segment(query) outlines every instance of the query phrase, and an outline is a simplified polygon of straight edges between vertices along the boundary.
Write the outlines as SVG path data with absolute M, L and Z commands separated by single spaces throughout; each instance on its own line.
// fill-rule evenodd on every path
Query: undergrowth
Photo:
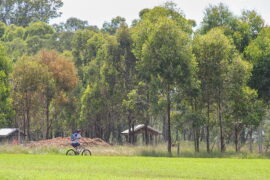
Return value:
M 245 149 L 241 152 L 235 153 L 232 148 L 228 148 L 226 152 L 222 153 L 217 150 L 219 149 L 214 149 L 212 153 L 207 153 L 202 147 L 200 152 L 194 152 L 192 146 L 188 144 L 182 144 L 179 154 L 177 152 L 177 148 L 172 146 L 172 152 L 170 155 L 167 151 L 165 144 L 161 144 L 156 146 L 139 146 L 127 145 L 119 146 L 121 145 L 105 147 L 101 146 L 95 147 L 89 147 L 89 148 L 94 156 L 134 156 L 157 157 L 166 157 L 199 158 L 228 158 L 251 159 L 257 159 L 270 158 L 270 153 L 263 153 L 261 154 L 257 152 L 250 153 Z M 0 154 L 54 154 L 65 155 L 65 152 L 72 147 L 69 147 L 64 148 L 62 147 L 49 146 L 45 147 L 30 147 L 23 145 L 11 145 L 5 144 L 7 145 L 0 145 Z

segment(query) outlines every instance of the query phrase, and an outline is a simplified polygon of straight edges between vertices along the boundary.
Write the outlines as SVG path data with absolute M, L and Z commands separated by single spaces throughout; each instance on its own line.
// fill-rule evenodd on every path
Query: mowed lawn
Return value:
M 13 180 L 22 179 L 45 179 L 80 179 L 115 180 L 138 180 L 147 179 L 151 180 L 158 179 L 189 179 L 197 179 L 212 180 L 216 179 L 233 180 L 270 180 L 270 160 L 264 159 L 203 159 L 181 158 L 163 158 L 141 157 L 113 157 L 103 156 L 83 157 L 79 156 L 75 157 L 67 157 L 63 155 L 19 155 L 5 154 L 0 156 L 0 179 L 15 179 Z

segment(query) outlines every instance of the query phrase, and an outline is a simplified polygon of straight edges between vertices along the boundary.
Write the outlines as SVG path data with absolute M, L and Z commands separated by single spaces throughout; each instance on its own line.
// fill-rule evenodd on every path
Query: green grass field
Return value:
M 124 180 L 161 179 L 165 180 L 174 179 L 212 180 L 216 179 L 221 180 L 270 180 L 270 160 L 264 159 L 219 159 L 215 158 L 211 159 L 175 158 L 141 157 L 126 157 L 116 156 L 112 157 L 106 156 L 100 156 L 84 157 L 80 156 L 74 157 L 67 157 L 63 155 L 43 155 L 1 154 L 0 157 L 0 179 L 15 179 L 13 180 L 22 179 L 47 179 L 81 179 L 114 180 Z

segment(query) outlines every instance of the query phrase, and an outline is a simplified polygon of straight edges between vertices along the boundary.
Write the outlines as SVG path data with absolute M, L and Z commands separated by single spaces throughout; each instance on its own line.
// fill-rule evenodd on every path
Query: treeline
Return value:
M 266 119 L 268 110 L 270 82 L 270 29 L 256 11 L 244 10 L 240 16 L 235 16 L 224 4 L 210 5 L 205 11 L 203 21 L 197 26 L 195 21 L 186 18 L 182 11 L 172 1 L 150 9 L 144 9 L 139 12 L 139 17 L 129 27 L 123 17 L 116 17 L 109 22 L 105 22 L 102 28 L 91 26 L 85 21 L 75 18 L 70 18 L 64 23 L 52 25 L 46 24 L 50 19 L 61 15 L 58 10 L 62 5 L 61 0 L 39 0 L 36 5 L 31 1 L 7 1 L 0 5 L 0 37 L 1 41 L 0 58 L 0 127 L 19 127 L 26 133 L 29 140 L 42 139 L 68 135 L 77 128 L 82 128 L 84 136 L 101 138 L 109 142 L 123 143 L 122 130 L 131 129 L 139 122 L 162 129 L 164 140 L 168 142 L 168 151 L 171 152 L 171 144 L 180 138 L 194 141 L 195 151 L 200 151 L 200 143 L 205 142 L 207 152 L 211 152 L 216 142 L 223 153 L 227 144 L 234 143 L 236 151 L 240 151 L 242 146 L 249 143 L 251 152 L 254 141 L 259 142 L 260 151 L 267 150 L 270 144 L 269 123 Z M 8 16 L 7 9 L 12 9 L 14 16 Z M 46 15 L 36 7 L 43 7 L 48 14 Z M 128 141 L 133 144 L 135 137 L 129 136 Z M 35 8 L 24 9 L 27 5 Z

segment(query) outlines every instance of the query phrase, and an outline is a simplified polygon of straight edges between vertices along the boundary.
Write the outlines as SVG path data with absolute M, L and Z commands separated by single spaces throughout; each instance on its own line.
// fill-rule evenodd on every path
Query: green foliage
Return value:
M 9 75 L 11 71 L 11 63 L 6 54 L 6 52 L 3 46 L 4 45 L 0 45 L 0 127 L 6 127 L 11 124 L 11 120 L 12 110 L 10 95 L 10 88 L 9 79 Z
M 72 44 L 73 48 L 73 52 L 72 52 L 75 59 L 74 59 L 77 66 L 78 67 L 85 65 L 91 60 L 88 54 L 88 47 L 87 49 L 88 40 L 92 38 L 96 33 L 92 31 L 86 30 L 78 30 L 80 31 L 76 31 L 75 35 L 74 33 Z
M 245 55 L 247 59 L 248 60 L 254 64 L 260 63 L 263 59 L 270 55 L 269 53 L 270 43 L 270 28 L 266 27 L 268 28 L 265 28 L 261 31 L 256 39 L 250 43 L 250 45 L 246 48 L 245 53 Z
M 16 38 L 11 41 L 5 43 L 5 44 L 7 51 L 7 52 L 12 60 L 15 62 L 17 59 L 21 57 L 25 54 L 27 54 L 27 44 L 24 40 L 20 38 Z
M 30 24 L 30 25 L 25 28 L 26 32 L 25 30 L 25 38 L 33 36 L 37 36 L 43 38 L 41 37 L 45 37 L 50 34 L 53 34 L 54 32 L 53 28 L 49 25 L 43 22 L 42 22 L 38 21 L 40 22 L 35 22 Z
M 72 17 L 72 18 L 67 19 L 66 23 L 64 24 L 64 28 L 68 31 L 75 31 L 84 29 L 88 26 L 88 22 L 86 21 L 81 20 L 77 18 Z
M 143 15 L 143 19 L 133 28 L 133 37 L 135 46 L 134 53 L 138 60 L 136 66 L 137 69 L 141 76 L 142 81 L 146 83 L 158 84 L 156 87 L 160 88 L 161 94 L 166 97 L 167 109 L 168 143 L 168 152 L 171 153 L 171 133 L 170 129 L 171 123 L 170 124 L 171 102 L 171 93 L 178 87 L 185 89 L 187 84 L 191 82 L 196 69 L 196 64 L 192 54 L 191 39 L 188 33 L 187 27 L 191 27 L 190 26 L 180 13 L 175 11 L 174 9 L 168 8 L 157 7 Z M 151 92 L 153 87 L 149 87 L 148 92 Z
M 244 10 L 242 13 L 241 19 L 242 21 L 243 22 L 249 25 L 250 26 L 250 30 L 252 34 L 252 37 L 253 39 L 256 38 L 260 31 L 265 27 L 265 23 L 263 19 L 256 11 L 252 10 Z
M 235 45 L 238 51 L 243 52 L 252 40 L 255 39 L 264 26 L 264 21 L 260 15 L 256 11 L 252 11 L 244 10 L 241 17 L 236 17 L 224 4 L 220 3 L 220 4 L 215 6 L 211 5 L 205 10 L 205 14 L 202 22 L 201 27 L 199 30 L 200 33 L 204 34 L 208 32 L 212 29 L 218 27 L 223 29 L 225 34 L 229 37 L 232 38 Z
M 100 30 L 95 26 L 89 26 L 88 22 L 75 18 L 70 18 L 64 23 L 60 23 L 52 26 L 46 23 L 51 19 L 61 14 L 57 11 L 62 5 L 62 0 L 13 0 L 9 1 L 3 0 L 0 6 L 0 17 L 3 21 L 0 25 L 0 39 L 6 50 L 6 54 L 0 47 L 3 66 L 0 73 L 1 123 L 7 125 L 19 127 L 37 139 L 55 136 L 64 136 L 78 127 L 83 129 L 86 136 L 99 137 L 111 142 L 122 142 L 121 131 L 139 123 L 143 123 L 163 129 L 163 138 L 168 141 L 168 129 L 171 124 L 173 136 L 180 132 L 196 143 L 195 151 L 199 151 L 199 143 L 208 136 L 211 144 L 217 139 L 219 129 L 224 129 L 224 137 L 230 144 L 235 137 L 234 127 L 238 128 L 241 142 L 248 141 L 243 132 L 252 132 L 257 133 L 257 127 L 262 121 L 269 98 L 269 77 L 268 72 L 270 59 L 269 28 L 265 26 L 263 18 L 255 11 L 244 10 L 240 16 L 235 16 L 224 4 L 210 5 L 205 11 L 203 21 L 197 33 L 193 33 L 192 28 L 196 25 L 195 21 L 186 18 L 184 14 L 175 3 L 169 1 L 160 6 L 141 10 L 138 17 L 129 28 L 124 17 L 119 16 L 104 24 Z M 8 60 L 7 56 L 14 62 L 13 76 L 8 76 L 11 70 L 4 71 L 12 66 Z M 16 112 L 16 116 L 12 120 L 11 103 Z M 9 95 L 12 86 L 12 101 Z M 172 115 L 172 124 L 168 123 Z
M 230 41 L 224 34 L 222 30 L 218 29 L 213 29 L 205 35 L 195 37 L 193 44 L 193 51 L 196 57 L 198 64 L 199 69 L 198 73 L 198 77 L 201 81 L 201 85 L 202 95 L 203 101 L 211 104 L 214 100 L 217 94 L 217 89 L 221 89 L 226 88 L 224 85 L 225 79 L 227 75 L 228 71 L 228 67 L 229 63 L 233 60 L 234 53 L 234 49 Z
M 191 72 L 188 62 L 192 62 L 192 57 L 189 36 L 180 30 L 174 22 L 166 19 L 160 19 L 159 23 L 154 25 L 153 30 L 154 31 L 149 34 L 148 38 L 142 48 L 142 59 L 139 61 L 138 68 L 142 68 L 144 72 L 150 72 L 153 76 L 160 77 L 162 81 L 166 84 L 172 84 L 176 81 L 184 81 L 188 79 L 187 75 Z
M 230 90 L 229 99 L 229 110 L 228 114 L 232 116 L 233 120 L 233 124 L 239 128 L 247 127 L 251 126 L 258 127 L 263 118 L 264 114 L 264 105 L 258 98 L 257 91 L 247 86 L 248 81 L 251 75 L 251 65 L 247 62 L 240 59 L 234 61 L 230 68 L 229 83 L 228 85 Z
M 264 57 L 256 64 L 255 64 L 253 69 L 252 76 L 249 83 L 250 83 L 251 87 L 256 88 L 254 89 L 258 90 L 259 97 L 263 99 L 266 102 L 270 101 L 269 100 L 269 90 L 270 86 L 269 77 L 269 73 L 270 57 Z
M 5 33 L 7 27 L 6 26 L 3 22 L 0 22 L 0 38 L 2 38 Z
M 207 8 L 205 9 L 204 16 L 203 20 L 201 24 L 201 32 L 204 34 L 216 27 L 220 27 L 231 28 L 231 26 L 233 26 L 236 21 L 236 18 L 228 8 L 227 6 L 222 3 L 221 3 L 217 5 L 211 5 Z
M 11 41 L 17 38 L 24 39 L 25 29 L 22 27 L 21 27 L 14 25 L 9 25 L 11 26 L 7 26 L 7 27 L 4 34 L 2 38 L 5 41 Z
M 259 34 L 257 38 L 253 41 L 250 44 L 246 49 L 245 54 L 248 60 L 254 64 L 254 67 L 252 72 L 252 76 L 250 82 L 251 87 L 252 87 L 258 90 L 259 97 L 260 97 L 267 102 L 269 101 L 269 94 L 268 96 L 269 88 L 269 64 L 270 56 L 269 52 L 270 44 L 270 29 L 268 28 L 264 28 Z
M 103 26 L 102 30 L 107 33 L 111 34 L 115 34 L 118 28 L 122 27 L 120 26 L 125 26 L 126 24 L 126 19 L 122 17 L 118 16 L 114 18 L 110 21 L 112 22 L 105 22 L 103 25 Z
M 8 25 L 13 24 L 20 26 L 24 26 L 25 27 L 31 23 L 37 21 L 47 22 L 48 23 L 50 19 L 58 17 L 62 14 L 58 12 L 58 9 L 62 7 L 64 3 L 60 0 L 34 0 L 36 1 L 28 0 L 2 0 L 1 3 L 0 16 L 0 20 L 6 24 Z

